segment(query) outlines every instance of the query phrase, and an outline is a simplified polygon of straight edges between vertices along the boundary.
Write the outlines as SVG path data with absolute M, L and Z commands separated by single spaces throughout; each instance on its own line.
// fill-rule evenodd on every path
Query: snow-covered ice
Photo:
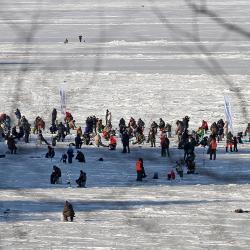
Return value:
M 67 108 L 82 127 L 86 117 L 93 114 L 103 118 L 106 108 L 111 109 L 115 128 L 121 116 L 127 120 L 132 116 L 146 121 L 146 126 L 160 117 L 174 125 L 176 120 L 189 114 L 191 128 L 196 130 L 204 118 L 210 123 L 223 117 L 223 95 L 229 96 L 232 106 L 235 132 L 244 131 L 250 116 L 249 52 L 250 46 L 248 38 L 250 2 L 245 0 L 220 1 L 205 1 L 208 9 L 222 18 L 211 18 L 201 13 L 192 12 L 185 0 L 157 1 L 128 0 L 72 1 L 67 0 L 39 1 L 1 0 L 0 21 L 0 112 L 12 113 L 18 107 L 31 123 L 37 115 L 42 116 L 49 127 L 50 113 L 55 106 L 59 111 L 59 88 L 64 83 L 67 94 Z M 171 138 L 171 159 L 160 158 L 160 148 L 152 149 L 148 145 L 132 146 L 130 155 L 121 154 L 121 144 L 115 152 L 93 146 L 83 147 L 87 162 L 83 166 L 75 161 L 71 166 L 58 163 L 69 141 L 56 145 L 56 158 L 51 161 L 44 158 L 46 146 L 35 146 L 35 137 L 31 136 L 33 142 L 26 146 L 22 141 L 18 145 L 18 154 L 0 158 L 0 249 L 220 249 L 249 249 L 250 241 L 249 235 L 250 227 L 249 214 L 237 214 L 232 211 L 238 208 L 250 210 L 249 185 L 250 169 L 249 142 L 239 146 L 239 152 L 225 154 L 224 142 L 220 143 L 216 161 L 210 161 L 202 148 L 196 148 L 199 175 L 185 175 L 182 181 L 169 182 L 166 177 L 167 172 L 174 166 L 174 162 L 183 156 L 183 152 L 177 149 L 176 138 Z M 72 202 L 76 213 L 75 223 L 65 223 L 60 220 L 65 200 Z M 135 160 L 143 156 L 148 177 L 141 183 L 135 182 Z M 62 184 L 53 186 L 48 183 L 53 164 L 59 164 L 62 170 Z M 80 169 L 85 169 L 88 178 L 86 189 L 77 189 L 74 180 L 78 177 Z M 73 187 L 66 185 L 69 171 Z M 81 33 L 86 41 L 79 44 L 78 37 Z M 152 179 L 154 171 L 161 177 L 157 180 Z M 231 24 L 241 28 L 228 30 Z M 96 161 L 101 157 L 105 158 L 103 162 Z M 69 44 L 63 43 L 67 36 Z M 191 2 L 200 4 L 200 0 Z M 248 31 L 242 35 L 241 30 Z

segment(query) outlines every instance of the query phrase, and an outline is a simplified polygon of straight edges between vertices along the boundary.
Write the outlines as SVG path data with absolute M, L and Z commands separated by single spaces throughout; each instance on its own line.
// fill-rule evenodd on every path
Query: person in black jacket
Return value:
M 51 158 L 51 159 L 55 156 L 55 152 L 53 147 L 49 146 L 48 147 L 48 151 L 45 156 L 47 158 Z
M 81 138 L 80 134 L 76 134 L 78 135 L 75 137 L 75 145 L 76 149 L 80 149 L 82 145 L 83 142 Z
M 81 170 L 80 171 L 80 175 L 78 179 L 77 178 L 76 183 L 79 185 L 76 187 L 84 187 L 85 188 L 87 178 L 86 173 Z
M 55 166 L 53 166 L 53 170 L 50 178 L 50 183 L 53 184 L 57 184 L 59 183 L 59 179 L 61 176 L 61 171 L 59 167 Z
M 129 140 L 129 135 L 126 130 L 125 130 L 122 135 L 122 137 L 123 151 L 121 152 L 126 153 L 130 153 Z
M 52 126 L 56 124 L 57 114 L 57 110 L 54 108 L 52 112 Z
M 21 113 L 19 109 L 17 108 L 15 112 L 16 117 L 18 121 L 19 122 L 21 118 Z
M 81 162 L 85 163 L 85 158 L 84 154 L 80 151 L 77 151 L 77 154 L 75 159 L 76 159 L 80 162 Z
M 11 134 L 7 139 L 8 150 L 9 149 L 11 153 L 12 155 L 13 153 L 16 154 L 17 147 L 16 146 L 14 138 Z
M 186 160 L 186 157 L 189 155 L 187 154 L 192 154 L 194 151 L 194 146 L 192 142 L 191 143 L 191 139 L 185 143 L 184 146 L 184 160 Z
M 56 141 L 60 141 L 61 140 L 63 142 L 65 138 L 66 134 L 65 136 L 66 128 L 63 124 L 64 123 L 60 122 L 57 129 L 58 129 L 58 133 L 57 136 L 58 140 Z

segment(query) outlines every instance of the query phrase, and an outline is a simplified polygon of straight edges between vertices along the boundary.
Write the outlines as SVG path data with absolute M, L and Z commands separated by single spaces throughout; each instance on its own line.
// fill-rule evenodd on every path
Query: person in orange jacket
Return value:
M 140 181 L 142 181 L 142 178 L 144 178 L 148 175 L 145 174 L 145 171 L 143 165 L 143 160 L 144 159 L 140 158 L 136 161 L 136 165 L 137 179 L 135 180 Z
M 210 149 L 210 160 L 212 160 L 212 156 L 214 156 L 213 159 L 214 161 L 216 158 L 216 153 L 217 145 L 216 138 L 213 137 L 211 140 L 209 145 Z
M 110 151 L 111 150 L 115 150 L 116 149 L 117 141 L 115 136 L 113 135 L 111 135 L 110 137 L 109 146 Z

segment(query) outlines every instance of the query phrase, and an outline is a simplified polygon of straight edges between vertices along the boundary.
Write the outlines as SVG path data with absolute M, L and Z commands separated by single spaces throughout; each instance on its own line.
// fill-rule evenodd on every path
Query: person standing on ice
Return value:
M 161 148 L 161 156 L 164 157 L 165 157 L 167 153 L 168 157 L 170 156 L 169 150 L 169 146 L 170 142 L 168 138 L 167 137 L 165 132 L 163 132 L 160 138 Z
M 78 37 L 80 42 L 82 42 L 82 35 L 78 35 L 80 36 Z
M 21 120 L 21 126 L 22 126 L 24 131 L 24 135 L 25 143 L 29 143 L 29 138 L 31 130 L 31 124 L 29 124 L 28 120 L 23 116 Z
M 210 160 L 212 160 L 212 156 L 213 156 L 213 160 L 217 159 L 216 158 L 216 152 L 217 146 L 216 137 L 213 136 L 210 141 L 209 146 L 210 156 Z
M 129 140 L 129 136 L 127 130 L 124 130 L 124 131 L 122 135 L 122 139 L 123 149 L 122 153 L 130 153 Z
M 68 221 L 68 218 L 70 218 L 70 221 L 73 222 L 73 218 L 75 217 L 75 214 L 72 204 L 70 203 L 66 200 L 63 211 L 63 215 L 64 221 Z
M 250 143 L 250 123 L 248 123 L 247 127 L 244 134 L 246 135 L 244 136 L 248 136 L 248 140 Z
M 109 110 L 107 108 L 105 116 L 105 125 L 107 125 L 108 121 Z
M 148 135 L 148 139 L 147 142 L 149 143 L 150 142 L 151 143 L 151 147 L 156 147 L 156 139 L 155 130 L 151 128 Z
M 12 135 L 10 135 L 7 140 L 8 149 L 9 149 L 11 154 L 14 154 L 12 153 L 16 154 L 17 147 L 16 146 L 14 138 Z
M 74 156 L 74 151 L 71 145 L 70 145 L 67 151 L 68 159 L 68 163 L 71 164 L 72 162 L 72 160 Z
M 238 147 L 237 149 L 238 141 L 238 140 L 236 136 L 234 136 L 233 139 L 233 146 L 234 146 L 233 150 L 234 152 L 238 152 Z
M 15 112 L 16 117 L 18 121 L 18 124 L 20 122 L 21 118 L 21 113 L 19 109 L 17 108 Z
M 161 117 L 159 123 L 159 128 L 161 131 L 165 129 L 165 122 Z
M 140 158 L 136 161 L 136 167 L 137 177 L 136 181 L 142 181 L 142 178 L 145 178 L 147 176 L 145 172 L 145 170 L 143 164 L 143 160 L 144 159 Z
M 83 142 L 81 138 L 80 134 L 76 134 L 78 135 L 75 137 L 75 145 L 76 149 L 80 149 L 82 146 Z
M 230 152 L 232 152 L 233 137 L 233 134 L 229 131 L 226 137 L 226 152 L 228 152 L 228 145 L 230 149 Z
M 167 123 L 166 122 L 165 130 L 167 134 L 167 137 L 170 138 L 171 136 L 171 132 L 172 128 L 171 124 Z
M 57 110 L 54 108 L 52 112 L 52 126 L 56 124 L 57 114 Z

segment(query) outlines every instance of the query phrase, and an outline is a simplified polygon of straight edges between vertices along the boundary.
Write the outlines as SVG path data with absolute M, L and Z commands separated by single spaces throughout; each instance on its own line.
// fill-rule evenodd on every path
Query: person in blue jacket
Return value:
M 72 160 L 74 156 L 74 151 L 71 145 L 70 145 L 67 151 L 68 159 L 68 163 L 71 164 L 72 162 Z

